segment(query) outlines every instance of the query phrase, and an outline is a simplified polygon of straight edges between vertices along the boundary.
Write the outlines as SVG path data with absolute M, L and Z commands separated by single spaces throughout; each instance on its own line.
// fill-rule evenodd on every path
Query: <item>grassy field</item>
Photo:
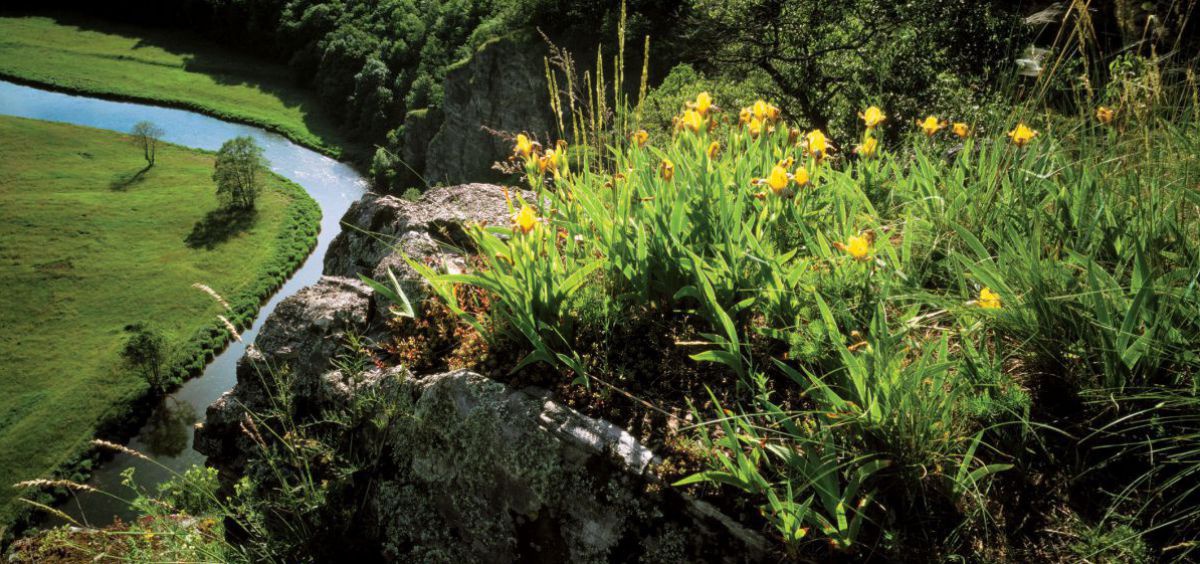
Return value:
M 318 111 L 316 100 L 292 82 L 285 67 L 226 50 L 182 32 L 154 30 L 91 22 L 86 24 L 46 17 L 1 17 L 0 28 L 0 76 L 66 90 L 186 108 L 229 120 L 261 126 L 282 133 L 292 140 L 336 157 L 343 147 L 336 133 L 336 124 Z
M 199 365 L 227 337 L 216 320 L 220 307 L 208 296 L 190 286 L 198 281 L 209 285 L 232 302 L 234 323 L 248 319 L 258 304 L 304 258 L 314 242 L 320 209 L 299 187 L 271 174 L 256 215 L 237 233 L 203 222 L 217 206 L 211 176 L 212 154 L 170 145 L 160 147 L 156 166 L 140 175 L 142 156 L 125 135 L 81 127 L 0 116 L 0 284 L 4 303 L 0 310 L 0 490 L 0 525 L 11 519 L 17 509 L 10 483 L 45 475 L 77 455 L 103 420 L 121 416 L 148 387 L 138 376 L 121 368 L 118 352 L 130 323 L 145 322 L 163 331 L 174 348 L 176 371 Z

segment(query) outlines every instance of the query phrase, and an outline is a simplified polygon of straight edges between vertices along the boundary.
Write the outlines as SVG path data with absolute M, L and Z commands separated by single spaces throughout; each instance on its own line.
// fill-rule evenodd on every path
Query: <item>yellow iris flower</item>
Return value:
M 849 238 L 844 246 L 845 251 L 849 254 L 856 260 L 861 261 L 867 260 L 870 250 L 871 245 L 867 237 L 860 236 L 856 235 Z
M 749 132 L 752 138 L 757 138 L 761 133 L 763 129 L 763 123 L 760 119 L 756 117 L 752 117 L 749 122 Z
M 980 291 L 977 303 L 980 308 L 987 309 L 997 309 L 1001 308 L 1001 300 L 999 295 L 987 287 L 983 287 Z
M 818 129 L 810 132 L 806 135 L 806 146 L 808 154 L 812 156 L 818 160 L 822 160 L 827 154 L 832 145 L 828 140 L 824 133 Z
M 918 125 L 926 135 L 931 137 L 937 133 L 938 131 L 946 126 L 945 122 L 940 120 L 935 116 L 930 115 L 923 120 L 918 122 Z
M 803 187 L 809 183 L 810 179 L 808 171 L 804 166 L 796 168 L 793 174 L 793 180 L 799 187 Z
M 535 228 L 538 224 L 538 217 L 535 211 L 528 205 L 523 205 L 519 212 L 515 216 L 513 221 L 518 230 L 522 233 L 527 234 Z
M 705 116 L 708 112 L 712 105 L 712 99 L 708 92 L 702 92 L 698 94 L 694 103 L 695 109 L 700 115 Z
M 868 137 L 862 144 L 857 147 L 857 151 L 860 156 L 868 158 L 873 157 L 877 151 L 878 141 L 873 137 Z
M 516 138 L 516 143 L 514 147 L 514 153 L 528 159 L 532 153 L 533 149 L 533 145 L 529 138 L 524 134 L 518 134 Z
M 864 111 L 866 112 L 860 112 L 858 115 L 864 122 L 867 129 L 873 129 L 886 119 L 886 114 L 879 108 L 875 106 L 871 106 Z
M 1023 123 L 1019 123 L 1008 135 L 1014 144 L 1018 147 L 1023 147 L 1030 142 L 1033 138 L 1037 136 L 1038 132 L 1030 128 Z
M 787 187 L 790 180 L 786 169 L 783 166 L 775 165 L 768 177 L 765 179 L 765 183 L 770 187 L 775 194 L 779 194 Z

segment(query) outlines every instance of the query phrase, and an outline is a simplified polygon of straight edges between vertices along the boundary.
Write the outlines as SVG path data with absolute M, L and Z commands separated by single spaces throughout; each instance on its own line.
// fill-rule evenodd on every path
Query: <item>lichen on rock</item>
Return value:
M 547 391 L 535 388 L 515 389 L 470 371 L 412 375 L 406 368 L 369 366 L 357 371 L 336 362 L 349 335 L 383 335 L 387 326 L 382 301 L 358 276 L 380 277 L 389 267 L 416 296 L 422 283 L 403 258 L 435 262 L 446 268 L 465 264 L 462 233 L 466 222 L 507 224 L 510 210 L 503 190 L 492 185 L 464 185 L 435 189 L 416 202 L 369 194 L 351 208 L 343 220 L 349 227 L 335 239 L 326 260 L 324 279 L 280 303 L 239 365 L 237 386 L 209 408 L 205 424 L 198 430 L 196 444 L 228 483 L 247 476 L 270 490 L 273 478 L 262 458 L 264 438 L 251 438 L 244 428 L 248 413 L 269 412 L 275 399 L 286 405 L 290 428 L 310 430 L 297 442 L 318 443 L 324 464 L 355 460 L 353 470 L 335 471 L 342 483 L 324 503 L 313 515 L 350 521 L 339 525 L 356 534 L 356 550 L 388 560 L 428 562 L 471 561 L 598 562 L 760 561 L 768 554 L 764 539 L 708 506 L 656 480 L 657 456 L 619 426 L 586 416 L 557 402 Z

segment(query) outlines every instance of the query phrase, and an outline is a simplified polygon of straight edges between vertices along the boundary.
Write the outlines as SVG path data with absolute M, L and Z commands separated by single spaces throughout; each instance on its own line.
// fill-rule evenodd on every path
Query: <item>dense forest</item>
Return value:
M 1021 23 L 1030 6 L 1010 2 L 942 0 L 902 3 L 861 0 L 832 3 L 791 2 L 782 0 L 647 0 L 630 2 L 624 32 L 631 38 L 650 38 L 649 83 L 660 84 L 678 64 L 683 66 L 660 97 L 692 89 L 703 81 L 710 89 L 744 98 L 778 98 L 785 113 L 841 132 L 853 124 L 846 116 L 859 99 L 874 99 L 908 115 L 931 106 L 947 111 L 980 103 L 980 84 L 996 76 L 1039 30 Z M 525 32 L 530 49 L 539 49 L 544 38 L 575 54 L 574 60 L 586 69 L 598 48 L 613 52 L 621 4 L 606 1 L 518 0 L 247 1 L 191 0 L 176 2 L 121 0 L 100 5 L 87 2 L 51 2 L 102 17 L 141 24 L 182 27 L 287 63 L 299 83 L 312 88 L 353 139 L 367 146 L 375 179 L 400 191 L 421 184 L 396 157 L 405 153 L 405 144 L 422 141 L 405 136 L 405 116 L 441 106 L 446 68 L 467 58 L 488 39 Z M 640 65 L 644 55 L 641 42 L 626 52 L 629 65 Z

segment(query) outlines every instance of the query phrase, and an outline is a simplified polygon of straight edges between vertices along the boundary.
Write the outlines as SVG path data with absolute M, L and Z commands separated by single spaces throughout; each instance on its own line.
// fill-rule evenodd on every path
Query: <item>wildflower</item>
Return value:
M 856 235 L 849 238 L 845 244 L 838 244 L 837 247 L 845 251 L 855 260 L 862 261 L 867 260 L 870 250 L 871 244 L 869 238 L 861 235 Z
M 797 185 L 799 187 L 803 187 L 808 184 L 810 180 L 808 171 L 805 167 L 801 166 L 794 171 L 793 180 Z
M 808 154 L 819 160 L 824 159 L 832 145 L 823 132 L 818 129 L 808 133 L 806 137 L 806 145 Z
M 772 170 L 769 176 L 765 179 L 765 183 L 770 187 L 775 194 L 780 194 L 787 186 L 790 180 L 788 176 L 787 171 L 783 166 L 776 165 Z
M 747 107 L 741 109 L 739 113 L 739 126 L 744 125 L 750 123 L 752 117 L 752 113 L 751 108 Z
M 781 116 L 781 110 L 777 107 L 773 105 L 768 104 L 768 119 L 773 122 L 778 121 Z
M 860 112 L 858 115 L 863 121 L 868 130 L 872 130 L 886 119 L 886 114 L 879 108 L 875 106 L 871 106 L 864 112 Z
M 523 205 L 514 219 L 514 223 L 518 230 L 525 234 L 530 232 L 538 225 L 538 218 L 536 212 L 528 205 Z
M 548 168 L 553 164 L 554 158 L 554 150 L 551 149 L 546 151 L 538 160 L 538 164 L 539 172 L 545 173 Z
M 960 122 L 955 122 L 952 127 L 953 133 L 960 138 L 965 139 L 970 135 L 970 129 L 967 123 Z
M 683 114 L 680 124 L 681 122 L 682 127 L 690 130 L 693 132 L 699 132 L 703 124 L 703 118 L 699 112 L 692 110 L 688 110 Z
M 1108 125 L 1112 122 L 1116 112 L 1113 109 L 1103 106 L 1096 108 L 1096 117 L 1099 122 L 1104 125 Z
M 674 174 L 674 166 L 672 162 L 668 159 L 664 159 L 660 165 L 660 174 L 663 179 L 668 182 L 672 181 Z
M 937 133 L 938 131 L 946 126 L 946 122 L 942 121 L 939 121 L 937 117 L 931 115 L 926 117 L 923 121 L 918 121 L 918 125 L 927 136 L 931 137 Z
M 795 128 L 790 128 L 788 136 L 788 145 L 795 145 L 801 133 L 799 129 Z
M 644 129 L 640 129 L 633 134 L 632 137 L 633 140 L 639 148 L 644 146 L 648 141 L 649 137 L 649 133 Z
M 694 110 L 704 117 L 712 106 L 712 99 L 708 92 L 705 91 L 698 94 L 694 103 Z
M 1032 139 L 1038 135 L 1038 132 L 1030 128 L 1023 123 L 1019 123 L 1008 135 L 1014 144 L 1019 148 L 1024 146 L 1029 143 Z
M 716 159 L 718 155 L 720 150 L 720 143 L 714 140 L 709 145 L 706 151 L 706 153 L 710 159 Z
M 749 132 L 752 138 L 757 138 L 761 133 L 763 129 L 763 123 L 758 117 L 752 117 L 749 123 Z
M 978 300 L 976 302 L 979 307 L 985 309 L 999 309 L 1001 306 L 1001 300 L 999 295 L 987 287 L 983 287 L 980 291 Z
M 518 134 L 516 138 L 516 143 L 514 147 L 514 153 L 528 159 L 533 151 L 533 145 L 528 137 L 524 134 Z
M 760 120 L 766 119 L 768 105 L 765 101 L 760 99 L 755 102 L 751 108 L 751 111 L 754 117 Z
M 867 158 L 873 157 L 876 154 L 878 142 L 874 137 L 867 137 L 863 143 L 857 147 L 856 152 L 861 156 Z

